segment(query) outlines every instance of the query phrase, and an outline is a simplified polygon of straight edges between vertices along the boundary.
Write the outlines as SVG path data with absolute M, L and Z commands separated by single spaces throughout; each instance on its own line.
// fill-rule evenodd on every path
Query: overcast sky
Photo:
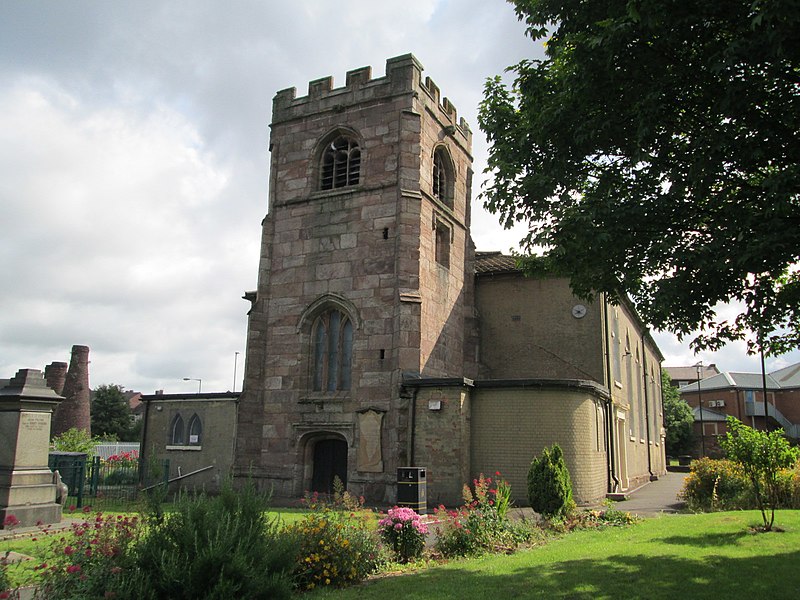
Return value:
M 416 0 L 174 1 L 7 1 L 0 3 L 0 247 L 0 377 L 11 377 L 20 368 L 43 368 L 52 361 L 67 361 L 73 343 L 91 347 L 90 385 L 113 383 L 149 394 L 160 388 L 169 393 L 196 391 L 198 383 L 183 378 L 202 379 L 203 391 L 225 391 L 241 385 L 248 303 L 240 296 L 256 286 L 261 220 L 266 213 L 268 188 L 268 130 L 272 98 L 277 91 L 294 85 L 303 96 L 310 80 L 333 74 L 335 86 L 343 85 L 346 71 L 371 64 L 374 78 L 384 73 L 385 59 L 411 52 L 472 127 L 478 190 L 487 149 L 475 117 L 484 81 L 515 62 L 538 55 L 542 47 L 525 38 L 511 6 L 500 0 Z M 668 365 L 692 364 L 701 358 L 726 370 L 758 370 L 758 361 L 736 347 L 697 356 L 669 335 L 655 334 Z M 479 250 L 509 250 L 524 233 L 504 231 L 473 199 L 473 237 Z M 796 353 L 767 363 L 777 368 L 800 360 Z

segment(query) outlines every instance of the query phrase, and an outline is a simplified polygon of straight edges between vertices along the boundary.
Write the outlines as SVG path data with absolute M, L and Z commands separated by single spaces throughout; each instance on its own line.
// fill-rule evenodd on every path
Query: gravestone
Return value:
M 0 529 L 7 517 L 13 515 L 16 519 L 16 526 L 24 527 L 59 522 L 61 518 L 61 506 L 56 503 L 56 486 L 53 475 L 48 466 L 49 438 L 52 412 L 63 398 L 47 386 L 42 371 L 33 369 L 21 369 L 5 388 L 0 390 Z

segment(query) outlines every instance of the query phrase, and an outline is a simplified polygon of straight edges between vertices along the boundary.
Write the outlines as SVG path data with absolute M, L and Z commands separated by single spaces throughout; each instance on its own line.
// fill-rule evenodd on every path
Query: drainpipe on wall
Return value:
M 415 449 L 415 435 L 416 421 L 415 417 L 416 413 L 416 404 L 418 389 L 415 385 L 412 390 L 409 406 L 410 413 L 409 418 L 410 430 L 408 456 L 408 466 L 414 466 L 415 462 L 414 447 Z
M 612 360 L 610 352 L 610 338 L 608 314 L 608 304 L 606 298 L 606 294 L 602 294 L 601 299 L 603 306 L 603 315 L 605 340 L 606 362 L 606 373 L 609 398 L 606 404 L 606 445 L 608 478 L 607 491 L 610 493 L 620 489 L 620 482 L 615 473 L 614 468 L 614 446 L 613 433 L 616 427 L 613 408 L 613 377 L 611 364 Z
M 649 403 L 646 349 L 644 339 L 641 340 L 642 352 L 642 370 L 644 398 L 646 422 L 646 437 L 648 464 L 649 480 L 654 481 L 659 478 L 652 472 L 652 444 L 650 432 L 651 432 L 651 419 Z
M 145 405 L 143 417 L 144 421 L 142 426 L 142 430 L 140 442 L 139 463 L 139 483 L 144 484 L 144 468 L 146 465 L 146 453 L 147 431 L 147 427 L 150 408 L 150 401 L 145 399 L 144 403 Z

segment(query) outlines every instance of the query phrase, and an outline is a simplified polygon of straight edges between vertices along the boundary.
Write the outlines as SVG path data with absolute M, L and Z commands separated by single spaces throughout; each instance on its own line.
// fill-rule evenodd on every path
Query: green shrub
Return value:
M 533 538 L 534 533 L 527 523 L 513 523 L 506 517 L 510 504 L 510 486 L 498 472 L 493 479 L 482 474 L 473 481 L 473 487 L 465 485 L 463 489 L 464 505 L 458 509 L 448 510 L 442 505 L 434 510 L 439 522 L 435 529 L 437 535 L 436 550 L 446 557 L 472 556 L 488 552 L 510 552 Z
M 337 510 L 323 503 L 316 502 L 311 504 L 313 511 L 304 519 L 288 526 L 286 531 L 294 541 L 296 550 L 293 555 L 295 584 L 299 589 L 306 590 L 328 586 L 343 586 L 360 581 L 377 570 L 383 559 L 377 535 L 368 524 L 368 519 L 363 513 Z
M 292 537 L 282 534 L 277 521 L 265 517 L 269 499 L 257 492 L 251 483 L 237 491 L 226 485 L 218 496 L 181 494 L 176 501 L 174 512 L 150 520 L 148 532 L 136 546 L 134 554 L 138 567 L 128 581 L 128 587 L 117 598 L 190 600 L 195 598 L 214 599 L 244 598 L 255 599 L 289 598 L 292 590 L 291 576 L 295 553 Z
M 782 430 L 770 431 L 760 431 L 746 425 L 730 415 L 726 419 L 727 432 L 720 443 L 728 458 L 740 464 L 742 469 L 750 483 L 757 506 L 761 513 L 765 530 L 769 531 L 774 525 L 775 511 L 778 507 L 782 493 L 779 480 L 781 471 L 790 468 L 797 463 L 800 453 L 797 448 L 791 447 Z
M 528 496 L 530 504 L 534 511 L 549 519 L 565 517 L 576 507 L 572 496 L 571 479 L 560 447 L 556 443 L 550 448 L 545 448 L 539 458 L 533 458 L 528 474 Z
M 93 438 L 86 430 L 73 427 L 53 438 L 51 444 L 54 450 L 65 452 L 81 452 L 86 453 L 89 458 L 93 457 L 96 452 L 96 447 L 100 442 L 100 438 Z
M 7 566 L 8 552 L 4 553 L 6 554 L 0 556 L 0 598 L 11 598 L 11 585 L 6 570 Z
M 124 586 L 125 577 L 135 568 L 130 550 L 139 535 L 139 524 L 136 518 L 106 516 L 98 513 L 81 522 L 73 523 L 69 531 L 53 539 L 49 551 L 49 559 L 38 567 L 41 574 L 41 581 L 37 597 L 53 600 L 69 600 L 81 598 L 94 598 L 115 597 Z
M 755 508 L 755 500 L 753 496 L 751 486 L 741 466 L 733 461 L 722 459 L 701 458 L 693 461 L 690 473 L 685 479 L 683 489 L 680 494 L 690 510 L 701 511 L 747 509 Z

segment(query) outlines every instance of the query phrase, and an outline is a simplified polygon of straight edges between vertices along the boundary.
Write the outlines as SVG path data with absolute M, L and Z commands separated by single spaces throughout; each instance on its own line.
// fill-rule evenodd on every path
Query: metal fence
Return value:
M 52 452 L 50 456 L 49 466 L 53 471 L 58 470 L 62 480 L 68 487 L 68 496 L 64 505 L 80 508 L 86 505 L 91 505 L 96 508 L 106 505 L 122 505 L 136 501 L 140 489 L 161 482 L 167 485 L 169 474 L 169 461 L 165 460 L 151 469 L 143 468 L 140 460 L 103 460 L 100 455 L 89 458 L 82 453 Z

